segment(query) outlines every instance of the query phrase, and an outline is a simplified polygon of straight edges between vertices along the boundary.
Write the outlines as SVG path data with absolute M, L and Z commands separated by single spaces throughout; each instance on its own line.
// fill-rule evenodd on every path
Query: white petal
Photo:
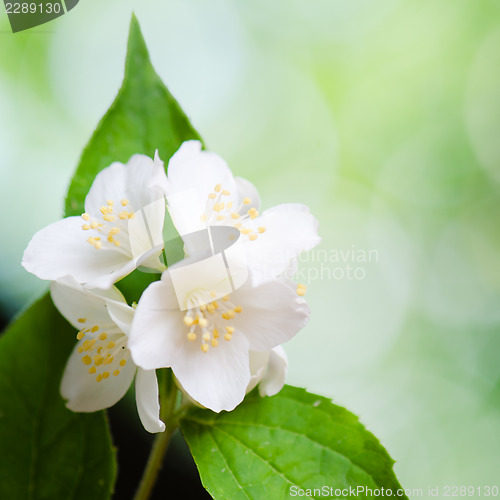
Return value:
M 250 351 L 249 356 L 250 366 L 251 378 L 246 390 L 246 393 L 249 393 L 260 381 L 265 373 L 268 364 L 271 351 L 255 352 L 257 351 Z
M 51 283 L 51 296 L 55 305 L 60 312 L 73 326 L 79 330 L 97 325 L 106 330 L 113 322 L 106 308 L 106 301 L 111 300 L 117 303 L 126 302 L 119 290 L 114 287 L 109 290 L 104 291 L 99 290 L 91 291 L 86 289 L 70 276 L 67 276 Z
M 112 364 L 105 366 L 111 375 L 107 379 L 100 382 L 96 382 L 96 374 L 88 374 L 89 365 L 82 363 L 82 354 L 78 353 L 78 348 L 82 345 L 85 340 L 83 339 L 76 344 L 71 354 L 66 366 L 63 376 L 60 389 L 62 397 L 67 400 L 67 407 L 71 410 L 77 412 L 92 412 L 107 408 L 113 405 L 122 398 L 130 386 L 136 371 L 136 366 L 129 360 L 125 367 L 120 367 L 117 360 Z M 113 371 L 120 368 L 120 373 L 117 377 L 112 375 Z
M 297 296 L 294 290 L 287 284 L 279 280 L 273 280 L 253 286 L 250 280 L 230 296 L 233 304 L 242 306 L 242 312 L 236 315 L 231 321 L 236 330 L 244 333 L 249 341 L 251 350 L 258 351 L 266 351 L 291 339 L 301 329 L 308 323 L 310 311 L 305 300 Z
M 85 200 L 85 211 L 93 215 L 99 214 L 100 207 L 106 204 L 107 200 L 113 200 L 116 206 L 120 206 L 121 199 L 127 199 L 135 212 L 164 196 L 161 187 L 165 183 L 166 177 L 162 161 L 156 156 L 154 161 L 147 156 L 138 154 L 131 157 L 127 164 L 116 162 L 98 173 Z
M 251 203 L 243 206 L 242 212 L 246 212 L 252 207 L 256 209 L 256 210 L 260 210 L 260 206 L 261 202 L 258 192 L 255 186 L 249 181 L 245 179 L 240 177 L 236 177 L 235 180 L 238 192 L 239 198 L 239 203 L 242 203 L 244 198 L 249 198 L 251 201 Z
M 22 265 L 30 272 L 42 279 L 54 280 L 70 274 L 80 283 L 88 283 L 95 282 L 109 286 L 122 277 L 131 272 L 129 258 L 117 249 L 109 248 L 96 249 L 86 241 L 88 237 L 87 231 L 82 230 L 82 219 L 78 217 L 69 217 L 50 225 L 35 234 L 24 253 Z
M 188 196 L 190 191 L 195 191 L 195 196 L 190 197 L 190 215 L 198 220 L 205 211 L 205 205 L 208 199 L 208 195 L 213 192 L 216 185 L 221 184 L 222 189 L 228 190 L 231 194 L 223 197 L 225 202 L 232 201 L 235 205 L 237 194 L 234 178 L 229 168 L 223 159 L 214 153 L 201 150 L 201 143 L 197 141 L 185 141 L 168 163 L 167 197 L 173 222 L 181 235 L 185 234 L 193 230 L 182 215 L 187 210 L 184 206 L 182 211 L 175 208 L 175 200 L 181 203 L 183 192 Z
M 248 342 L 244 336 L 236 332 L 230 341 L 221 340 L 218 347 L 209 349 L 207 353 L 201 351 L 199 342 L 188 342 L 184 334 L 178 333 L 184 340 L 172 367 L 173 372 L 185 391 L 190 397 L 203 406 L 217 413 L 223 410 L 231 411 L 243 400 L 250 378 Z
M 129 336 L 131 331 L 131 327 L 135 312 L 133 308 L 122 302 L 108 300 L 106 303 L 107 311 L 109 315 L 112 320 L 125 335 Z
M 258 271 L 261 276 L 265 278 L 277 277 L 288 268 L 290 261 L 298 257 L 300 253 L 311 249 L 320 243 L 321 239 L 318 235 L 318 222 L 310 212 L 307 206 L 299 204 L 283 204 L 266 210 L 258 218 L 245 221 L 245 226 L 255 230 L 264 226 L 266 231 L 259 235 L 255 241 L 248 241 L 246 247 L 249 266 L 254 270 Z
M 153 433 L 163 432 L 165 429 L 165 424 L 160 420 L 159 416 L 160 412 L 158 383 L 155 370 L 144 370 L 138 368 L 135 382 L 136 396 L 136 402 L 139 415 L 142 423 L 144 427 L 148 432 Z
M 187 338 L 180 335 L 183 331 L 187 333 L 183 318 L 184 314 L 180 310 L 171 283 L 166 283 L 164 277 L 162 280 L 152 283 L 143 293 L 136 309 L 128 344 L 130 350 L 135 363 L 145 369 L 151 369 L 165 367 L 170 367 L 176 358 L 182 342 Z
M 283 388 L 287 372 L 288 362 L 286 354 L 284 350 L 281 346 L 277 346 L 270 351 L 269 361 L 267 367 L 267 369 L 259 385 L 259 394 L 262 396 L 272 396 L 278 393 Z

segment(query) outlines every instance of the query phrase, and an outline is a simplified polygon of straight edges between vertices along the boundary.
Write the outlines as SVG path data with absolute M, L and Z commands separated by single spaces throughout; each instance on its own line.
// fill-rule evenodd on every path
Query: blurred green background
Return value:
M 330 0 L 250 2 L 230 0 L 112 1 L 82 0 L 74 10 L 55 21 L 24 33 L 12 34 L 4 11 L 0 13 L 0 206 L 2 217 L 0 256 L 1 309 L 8 318 L 48 287 L 19 266 L 23 251 L 35 231 L 60 218 L 66 188 L 82 149 L 121 84 L 128 26 L 132 9 L 139 18 L 155 67 L 212 150 L 225 157 L 236 174 L 257 184 L 265 207 L 288 201 L 307 203 L 320 222 L 321 247 L 301 263 L 301 281 L 308 283 L 312 318 L 307 328 L 285 347 L 290 359 L 288 382 L 326 395 L 355 412 L 397 461 L 395 470 L 405 488 L 424 488 L 439 485 L 499 485 L 500 455 L 500 3 L 496 0 Z M 362 254 L 371 250 L 376 258 L 360 263 Z M 347 265 L 357 270 L 358 279 L 347 276 Z

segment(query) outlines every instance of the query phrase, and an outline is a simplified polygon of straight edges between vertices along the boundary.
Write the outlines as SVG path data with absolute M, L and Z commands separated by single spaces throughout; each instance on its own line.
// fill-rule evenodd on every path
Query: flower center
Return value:
M 267 229 L 263 226 L 259 227 L 256 231 L 250 228 L 244 226 L 245 220 L 258 218 L 259 212 L 253 207 L 249 208 L 246 213 L 242 213 L 253 201 L 249 198 L 244 198 L 239 207 L 234 208 L 232 201 L 224 202 L 225 197 L 231 195 L 230 191 L 223 189 L 221 184 L 217 184 L 214 188 L 214 192 L 210 193 L 206 202 L 204 213 L 201 216 L 201 220 L 209 225 L 219 224 L 222 225 L 229 225 L 237 229 L 251 241 L 255 241 L 258 237 L 258 235 L 264 233 Z
M 127 337 L 121 333 L 117 333 L 108 335 L 106 332 L 99 332 L 100 328 L 97 324 L 89 328 L 85 328 L 78 332 L 76 337 L 79 341 L 88 336 L 89 338 L 82 342 L 77 351 L 82 355 L 81 360 L 83 364 L 89 366 L 88 373 L 96 376 L 96 382 L 100 382 L 109 378 L 111 372 L 113 376 L 118 376 L 122 368 L 126 365 L 127 361 L 130 356 L 130 352 L 127 348 Z
M 80 215 L 85 222 L 82 226 L 82 230 L 94 232 L 86 241 L 96 249 L 115 247 L 119 247 L 128 241 L 128 231 L 127 220 L 135 218 L 135 213 L 131 210 L 127 198 L 120 201 L 120 210 L 114 211 L 114 200 L 107 200 L 106 204 L 100 208 L 100 218 L 91 217 L 87 212 Z M 117 238 L 119 234 L 127 236 L 125 238 Z
M 234 318 L 236 314 L 242 312 L 242 306 L 236 306 L 229 300 L 229 296 L 225 296 L 219 301 L 215 300 L 209 303 L 193 307 L 189 309 L 184 317 L 184 323 L 189 329 L 187 336 L 188 341 L 193 342 L 201 340 L 200 347 L 203 353 L 207 353 L 211 346 L 215 349 L 219 344 L 219 339 L 222 332 L 226 341 L 230 341 L 235 331 L 234 327 L 229 323 L 220 327 L 221 324 Z

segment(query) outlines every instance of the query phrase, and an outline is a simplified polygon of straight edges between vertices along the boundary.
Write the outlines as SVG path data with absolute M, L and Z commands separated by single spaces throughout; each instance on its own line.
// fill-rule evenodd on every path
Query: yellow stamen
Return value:
M 127 361 L 124 359 L 122 359 L 119 364 L 121 365 L 119 366 L 123 366 L 122 367 L 126 365 Z
M 102 378 L 104 379 L 107 379 L 109 376 L 109 372 L 105 371 L 107 372 L 103 372 L 102 374 Z
M 214 193 L 210 193 L 208 197 L 210 199 L 214 199 L 218 196 Z
M 234 312 L 239 313 L 243 312 L 242 311 L 242 307 L 241 306 L 237 306 L 234 308 Z
M 92 332 L 90 333 L 94 333 L 98 331 L 99 330 L 99 326 L 97 325 L 96 325 L 92 327 L 90 331 Z
M 110 222 L 114 221 L 115 217 L 114 215 L 104 215 L 103 218 L 103 220 Z
M 258 235 L 256 234 L 250 234 L 249 236 L 249 240 L 251 241 L 255 241 L 257 239 Z
M 296 291 L 297 295 L 302 296 L 304 296 L 306 293 L 307 288 L 306 285 L 300 284 L 298 284 L 297 287 Z
M 247 212 L 251 219 L 253 219 L 257 218 L 259 214 L 257 210 L 254 208 L 252 208 Z
M 260 233 L 264 233 L 266 231 L 266 227 L 261 226 L 261 227 L 258 228 L 258 232 Z
M 214 189 L 215 192 L 220 192 L 222 187 L 221 184 L 217 184 Z
M 106 347 L 107 349 L 111 349 L 115 346 L 115 342 L 114 341 L 110 341 Z
M 246 198 L 243 199 L 243 204 L 246 205 L 250 204 L 252 201 L 251 199 L 246 197 Z
M 227 333 L 233 334 L 235 330 L 234 327 L 229 326 L 227 327 L 226 328 Z
M 78 318 L 77 322 L 78 321 L 80 323 L 84 323 L 86 322 L 86 318 Z
M 213 337 L 215 338 L 219 338 L 219 333 L 217 329 L 214 329 L 212 333 Z
M 102 376 L 100 373 L 96 378 L 96 382 L 101 382 L 103 377 Z
M 107 333 L 104 332 L 100 334 L 98 338 L 99 338 L 99 340 L 103 341 L 107 339 Z
M 230 191 L 226 190 L 222 190 L 222 194 L 227 196 L 231 194 Z
M 83 224 L 82 226 L 82 230 L 88 230 L 92 227 L 91 226 L 87 224 Z
M 202 352 L 207 353 L 209 349 L 209 345 L 207 344 L 202 344 L 201 347 Z
M 89 368 L 88 372 L 89 374 L 93 374 L 96 373 L 96 369 L 95 366 L 93 366 Z
M 118 376 L 120 374 L 120 370 L 116 369 L 113 373 L 114 376 Z
M 83 357 L 82 358 L 82 363 L 86 365 L 90 365 L 92 362 L 92 358 L 91 360 L 90 356 L 86 355 Z
M 77 340 L 81 340 L 85 335 L 86 334 L 82 332 L 84 331 L 80 331 L 79 333 L 78 331 L 77 337 L 76 335 Z
M 121 220 L 126 220 L 129 216 L 129 212 L 125 211 L 121 211 L 123 212 L 120 212 L 119 217 Z
M 189 341 L 193 341 L 196 340 L 196 336 L 197 337 L 195 333 L 193 332 L 189 332 L 187 335 L 187 337 Z
M 203 337 L 202 337 L 204 341 L 208 342 L 210 339 L 210 334 L 207 332 L 206 331 L 203 335 Z
M 184 316 L 184 324 L 187 326 L 191 326 L 193 324 L 194 320 L 192 317 L 188 316 Z
M 88 221 L 90 220 L 90 215 L 87 213 L 83 213 L 81 216 L 83 220 Z
M 206 327 L 208 322 L 206 318 L 202 317 L 200 318 L 199 319 L 199 324 L 201 328 Z
M 126 206 L 129 202 L 130 201 L 126 199 L 122 199 L 121 201 L 121 205 L 124 206 Z
M 216 338 L 212 338 L 211 343 L 211 344 L 213 347 L 217 347 L 218 345 L 218 340 Z
M 102 355 L 98 354 L 93 357 L 94 364 L 97 366 L 101 365 L 103 363 L 103 359 L 104 359 Z
M 224 337 L 224 338 L 226 341 L 230 341 L 232 337 L 232 335 L 228 333 L 226 333 Z
M 236 219 L 237 219 L 241 216 L 238 213 L 234 212 L 232 213 L 231 214 L 231 218 Z

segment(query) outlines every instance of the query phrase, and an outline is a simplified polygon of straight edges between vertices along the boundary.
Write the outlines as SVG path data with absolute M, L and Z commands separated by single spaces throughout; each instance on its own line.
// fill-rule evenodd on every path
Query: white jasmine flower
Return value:
M 163 245 L 162 235 L 165 210 L 164 193 L 157 187 L 165 183 L 165 173 L 163 163 L 156 153 L 155 160 L 143 155 L 134 155 L 127 164 L 115 163 L 101 171 L 96 177 L 85 200 L 85 212 L 80 216 L 69 217 L 52 224 L 35 234 L 25 251 L 22 264 L 30 272 L 42 279 L 54 280 L 70 274 L 80 283 L 84 283 L 93 288 L 108 288 L 142 264 L 160 270 L 164 269 L 157 256 L 161 252 Z
M 188 300 L 189 307 L 182 311 L 172 283 L 171 270 L 166 270 L 159 281 L 151 284 L 142 295 L 135 314 L 128 346 L 136 364 L 147 370 L 163 367 L 171 367 L 175 376 L 185 392 L 197 403 L 214 411 L 232 410 L 243 400 L 245 393 L 260 381 L 262 394 L 274 394 L 283 386 L 287 360 L 281 350 L 269 351 L 292 338 L 308 321 L 309 309 L 304 299 L 296 294 L 303 295 L 303 288 L 298 289 L 283 280 L 256 281 L 251 278 L 241 287 L 227 296 L 206 303 L 206 296 L 216 297 L 216 291 L 201 287 L 194 288 Z
M 135 309 L 128 306 L 120 292 L 114 287 L 108 290 L 87 290 L 70 277 L 65 277 L 51 284 L 51 294 L 54 303 L 63 316 L 78 330 L 77 343 L 71 354 L 64 371 L 60 389 L 62 397 L 67 400 L 66 406 L 71 410 L 77 412 L 93 412 L 112 406 L 125 395 L 135 375 L 136 401 L 139 415 L 143 425 L 149 433 L 164 432 L 165 425 L 159 418 L 159 402 L 158 387 L 155 370 L 144 370 L 136 366 L 130 357 L 128 338 Z
M 307 206 L 300 204 L 284 204 L 273 207 L 259 214 L 260 200 L 256 188 L 247 180 L 233 176 L 229 168 L 222 158 L 213 153 L 201 150 L 201 143 L 197 141 L 186 141 L 169 161 L 167 180 L 165 186 L 169 211 L 180 236 L 184 236 L 209 226 L 220 225 L 232 226 L 238 229 L 244 238 L 248 265 L 254 272 L 254 278 L 267 279 L 279 276 L 285 271 L 301 252 L 310 250 L 322 241 L 318 235 L 318 221 L 311 215 Z M 187 254 L 197 251 L 186 245 Z

